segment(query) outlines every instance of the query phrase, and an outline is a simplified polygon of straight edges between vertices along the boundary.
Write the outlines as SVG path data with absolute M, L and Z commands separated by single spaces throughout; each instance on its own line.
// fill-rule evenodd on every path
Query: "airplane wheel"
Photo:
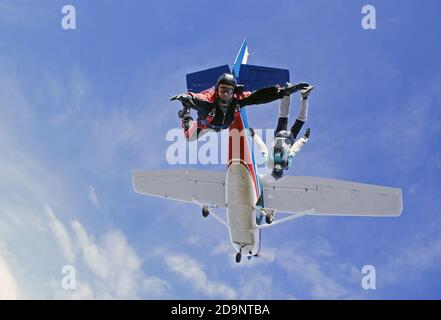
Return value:
M 202 213 L 203 217 L 207 217 L 209 214 L 208 206 L 205 206 L 205 204 L 202 208 Z
M 239 251 L 236 255 L 236 259 L 235 257 L 236 263 L 240 263 L 241 259 L 241 254 Z
M 267 224 L 271 224 L 273 221 L 273 217 L 271 216 L 265 216 L 265 220 Z

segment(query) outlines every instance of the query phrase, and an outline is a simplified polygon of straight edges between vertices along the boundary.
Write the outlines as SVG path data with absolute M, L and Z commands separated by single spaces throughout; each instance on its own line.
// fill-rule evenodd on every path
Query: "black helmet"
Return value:
M 281 165 L 275 165 L 273 169 L 272 174 L 271 174 L 274 179 L 276 180 L 280 179 L 283 175 L 283 169 Z
M 216 93 L 220 84 L 224 84 L 232 86 L 235 88 L 236 88 L 237 84 L 233 74 L 229 73 L 225 73 L 220 76 L 219 77 L 216 83 Z
M 225 99 L 221 99 L 218 94 L 218 89 L 220 84 L 224 84 L 229 85 L 234 87 L 235 91 L 237 87 L 237 83 L 232 73 L 223 73 L 218 79 L 215 87 L 215 91 L 217 98 L 216 100 L 222 108 L 227 108 L 231 103 L 233 99 L 232 98 L 227 100 Z

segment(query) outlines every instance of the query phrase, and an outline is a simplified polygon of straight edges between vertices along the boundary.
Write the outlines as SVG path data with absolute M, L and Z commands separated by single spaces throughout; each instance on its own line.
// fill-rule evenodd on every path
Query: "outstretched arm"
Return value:
M 299 152 L 308 141 L 310 135 L 310 131 L 309 127 L 306 131 L 304 136 L 300 138 L 290 147 L 289 151 L 289 155 L 290 157 L 294 156 L 297 152 Z
M 208 94 L 204 93 L 193 93 L 189 92 L 189 93 L 180 94 L 175 96 L 170 99 L 171 101 L 176 100 L 180 101 L 185 109 L 192 109 L 196 110 L 199 114 L 199 112 L 203 112 L 211 109 L 212 106 L 208 99 L 209 99 Z
M 265 144 L 259 135 L 255 134 L 254 130 L 251 128 L 249 128 L 251 135 L 252 138 L 256 144 L 265 161 L 265 163 L 267 163 L 268 157 L 268 150 Z
M 262 104 L 271 102 L 284 97 L 285 95 L 284 91 L 279 87 L 273 86 L 275 87 L 269 87 L 257 90 L 249 94 L 245 97 L 241 99 L 240 99 L 239 103 L 241 107 L 243 107 L 249 105 Z
M 257 90 L 251 93 L 252 94 L 248 93 L 248 95 L 244 94 L 242 98 L 239 99 L 239 103 L 241 107 L 248 106 L 246 105 L 262 104 L 271 102 L 289 95 L 308 86 L 308 83 L 300 83 L 295 85 L 288 83 L 283 87 L 278 86 L 278 85 Z

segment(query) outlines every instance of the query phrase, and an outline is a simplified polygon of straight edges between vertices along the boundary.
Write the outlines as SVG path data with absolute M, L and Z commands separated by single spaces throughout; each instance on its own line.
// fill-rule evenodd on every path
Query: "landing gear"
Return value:
M 266 210 L 265 216 L 265 220 L 267 224 L 271 224 L 273 222 L 275 214 L 275 210 L 268 210 L 267 212 Z
M 207 217 L 209 215 L 209 211 L 208 206 L 204 205 L 202 208 L 202 213 L 203 217 Z
M 275 213 L 276 215 L 276 210 L 272 209 L 268 209 L 264 208 L 254 207 L 261 212 L 261 214 L 265 216 L 265 222 L 268 224 L 272 224 L 273 220 L 274 222 Z M 260 217 L 257 223 L 260 224 L 260 221 L 261 217 Z
M 236 255 L 235 259 L 236 263 L 240 263 L 242 255 L 241 253 L 242 249 L 247 245 L 243 244 L 240 247 L 239 251 Z
M 265 220 L 267 224 L 271 224 L 273 221 L 273 216 L 269 215 L 267 215 L 266 217 L 265 215 Z

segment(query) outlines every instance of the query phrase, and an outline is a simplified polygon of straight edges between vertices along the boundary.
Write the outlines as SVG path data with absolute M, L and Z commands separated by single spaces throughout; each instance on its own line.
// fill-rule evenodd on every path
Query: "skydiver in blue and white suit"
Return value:
M 291 167 L 295 154 L 301 150 L 303 146 L 307 143 L 310 135 L 310 129 L 308 128 L 303 136 L 297 140 L 296 139 L 299 133 L 307 119 L 308 107 L 308 97 L 311 91 L 314 87 L 312 85 L 308 85 L 307 87 L 300 90 L 301 96 L 301 104 L 300 111 L 296 119 L 289 132 L 287 131 L 287 127 L 290 105 L 290 96 L 286 96 L 280 100 L 279 115 L 277 127 L 274 133 L 275 137 L 270 152 L 268 152 L 266 145 L 258 135 L 254 133 L 254 130 L 250 128 L 251 135 L 256 143 L 268 167 L 272 169 L 272 175 L 276 180 L 282 177 L 284 170 L 287 170 Z

